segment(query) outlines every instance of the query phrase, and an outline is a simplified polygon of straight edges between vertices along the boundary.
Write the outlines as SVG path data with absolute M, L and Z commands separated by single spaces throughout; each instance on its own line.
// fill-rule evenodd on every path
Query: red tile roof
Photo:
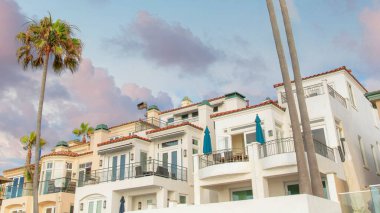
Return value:
M 42 156 L 41 158 L 51 156 L 64 156 L 73 157 L 77 157 L 93 153 L 92 151 L 87 152 L 78 154 L 78 153 L 73 152 L 69 151 L 60 151 L 56 152 L 52 152 L 48 154 Z
M 345 71 L 362 87 L 367 93 L 367 90 L 355 77 L 352 73 L 352 71 L 345 66 L 342 66 L 335 69 L 320 73 L 309 76 L 302 78 L 302 80 L 305 80 L 321 76 L 328 74 L 329 74 L 341 71 Z M 284 85 L 284 83 L 278 83 L 273 85 L 274 88 L 279 87 Z M 294 83 L 294 81 L 291 82 Z
M 175 128 L 184 126 L 188 125 L 195 128 L 201 130 L 202 132 L 203 128 L 200 127 L 190 123 L 191 122 L 185 122 L 180 124 L 174 125 L 173 125 L 165 127 L 152 130 L 146 132 L 146 134 L 150 134 L 166 130 Z
M 226 115 L 246 110 L 260 107 L 268 105 L 272 105 L 280 109 L 281 110 L 285 111 L 285 108 L 282 107 L 277 104 L 278 103 L 277 101 L 269 100 L 259 104 L 253 105 L 243 108 L 228 111 L 212 114 L 210 117 L 212 118 Z
M 24 168 L 28 167 L 26 166 L 34 168 L 34 164 L 28 164 L 30 165 L 18 167 L 5 170 L 3 170 L 3 174 L 5 172 L 9 172 Z
M 148 139 L 137 135 L 130 135 L 132 136 L 128 136 L 119 138 L 112 140 L 107 141 L 99 143 L 97 146 L 100 147 L 98 146 L 103 146 L 108 144 L 117 143 L 119 142 L 128 140 L 133 139 L 138 139 L 143 140 L 148 142 L 152 142 Z
M 202 102 L 197 102 L 199 103 L 194 103 L 190 105 L 182 107 L 175 108 L 168 110 L 160 112 L 160 114 L 164 114 L 170 112 L 182 109 L 190 107 L 195 106 L 201 103 Z M 224 98 L 225 98 L 225 96 L 222 96 L 213 98 L 206 100 L 209 102 Z

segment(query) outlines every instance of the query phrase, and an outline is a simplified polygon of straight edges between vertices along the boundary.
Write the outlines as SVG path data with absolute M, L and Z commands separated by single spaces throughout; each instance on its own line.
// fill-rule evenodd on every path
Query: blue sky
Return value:
M 15 34 L 22 29 L 27 17 L 37 19 L 47 15 L 49 11 L 54 18 L 60 18 L 76 26 L 81 30 L 75 34 L 84 42 L 83 62 L 78 73 L 73 75 L 66 73 L 59 77 L 49 75 L 43 134 L 50 144 L 42 151 L 46 154 L 57 141 L 72 139 L 71 130 L 84 121 L 88 121 L 92 125 L 103 123 L 113 125 L 143 116 L 134 107 L 140 101 L 146 101 L 150 104 L 156 104 L 163 110 L 177 106 L 185 95 L 196 101 L 220 95 L 233 91 L 239 91 L 248 97 L 252 104 L 260 102 L 266 97 L 275 98 L 273 84 L 281 81 L 279 67 L 265 1 L 229 0 L 193 0 L 189 1 L 167 0 L 130 0 L 126 1 L 100 0 L 65 1 L 51 0 L 30 1 L 26 0 L 0 0 L 0 44 L 0 68 L 4 81 L 0 80 L 0 106 L 0 142 L 3 147 L 19 146 L 18 138 L 30 131 L 34 130 L 36 113 L 35 109 L 39 87 L 39 72 L 22 72 L 13 57 L 18 44 L 14 40 Z M 363 82 L 370 90 L 378 89 L 380 61 L 376 59 L 380 52 L 380 0 L 325 0 L 313 1 L 287 0 L 294 30 L 301 69 L 304 76 L 329 70 L 344 65 L 352 69 L 355 76 Z M 0 170 L 22 164 L 24 152 L 18 147 L 11 152 L 0 154 L 4 156 L 0 161 Z M 278 21 L 282 25 L 278 2 L 274 0 L 277 11 Z

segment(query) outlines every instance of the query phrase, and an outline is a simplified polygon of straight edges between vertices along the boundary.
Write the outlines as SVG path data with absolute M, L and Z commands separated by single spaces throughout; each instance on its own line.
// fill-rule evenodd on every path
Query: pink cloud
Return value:
M 360 14 L 360 19 L 363 29 L 363 53 L 366 57 L 367 61 L 372 64 L 379 68 L 380 68 L 380 59 L 379 61 L 380 49 L 380 9 L 375 9 L 365 8 Z

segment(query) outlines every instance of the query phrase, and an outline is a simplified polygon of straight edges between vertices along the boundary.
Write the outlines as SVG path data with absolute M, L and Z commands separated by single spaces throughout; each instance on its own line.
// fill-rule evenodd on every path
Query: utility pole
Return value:
M 300 114 L 304 138 L 305 142 L 309 168 L 311 181 L 312 191 L 315 196 L 323 197 L 323 188 L 320 174 L 316 157 L 315 148 L 310 125 L 310 121 L 307 109 L 302 80 L 294 38 L 291 24 L 286 3 L 286 0 L 279 0 L 283 18 L 286 34 L 292 65 L 297 96 Z
M 266 0 L 271 23 L 271 25 L 275 42 L 277 53 L 279 59 L 280 67 L 285 89 L 285 93 L 286 95 L 293 134 L 294 144 L 297 162 L 298 176 L 299 182 L 300 192 L 304 194 L 312 194 L 312 191 L 309 177 L 309 173 L 307 169 L 306 160 L 304 152 L 304 146 L 302 138 L 301 130 L 299 121 L 295 102 L 292 90 L 291 80 L 290 79 L 287 65 L 282 44 L 279 30 L 276 17 L 272 0 Z

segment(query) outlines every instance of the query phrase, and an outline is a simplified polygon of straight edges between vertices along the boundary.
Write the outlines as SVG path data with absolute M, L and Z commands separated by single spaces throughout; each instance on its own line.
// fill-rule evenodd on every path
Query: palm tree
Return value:
M 88 125 L 90 124 L 82 122 L 79 128 L 76 128 L 72 131 L 74 135 L 76 135 L 78 137 L 82 136 L 82 142 L 85 143 L 87 142 L 87 138 L 90 137 L 88 136 L 94 132 L 94 128 Z
M 24 174 L 26 182 L 25 181 L 25 186 L 24 195 L 30 195 L 31 192 L 33 187 L 31 182 L 32 180 L 32 167 L 31 163 L 32 151 L 32 147 L 35 146 L 36 140 L 36 132 L 32 131 L 29 135 L 26 135 L 20 138 L 20 141 L 23 145 L 26 150 L 27 148 L 27 153 L 25 165 L 25 174 Z M 43 147 L 46 143 L 46 141 L 42 138 L 40 138 L 40 147 Z
M 292 65 L 294 77 L 299 108 L 302 125 L 303 133 L 305 141 L 311 180 L 312 191 L 315 196 L 323 197 L 323 189 L 322 182 L 318 166 L 313 139 L 311 132 L 310 122 L 309 115 L 308 115 L 303 86 L 302 79 L 299 66 L 298 58 L 291 24 L 286 3 L 286 0 L 280 0 L 280 5 L 282 13 L 286 34 Z
M 53 22 L 51 15 L 48 16 L 43 18 L 37 22 L 33 20 L 29 22 L 25 32 L 19 32 L 16 37 L 21 44 L 17 51 L 18 62 L 22 65 L 25 71 L 29 67 L 43 69 L 37 117 L 35 160 L 35 170 L 33 180 L 33 212 L 38 213 L 38 195 L 39 157 L 39 152 L 41 133 L 41 122 L 47 73 L 50 57 L 53 61 L 51 62 L 54 73 L 59 75 L 63 70 L 68 69 L 73 73 L 78 69 L 81 58 L 82 48 L 82 41 L 73 37 L 73 30 L 77 28 L 59 19 Z
M 25 178 L 29 181 L 27 182 L 31 181 L 31 173 L 32 175 L 30 164 L 31 166 L 32 149 L 36 142 L 36 133 L 37 132 L 33 131 L 28 134 L 30 135 L 26 135 L 20 138 L 20 141 L 27 150 L 27 154 L 25 163 L 26 169 L 26 176 Z M 46 143 L 46 141 L 42 138 L 40 138 L 40 147 L 44 146 Z
M 298 174 L 300 190 L 301 193 L 312 194 L 312 190 L 310 184 L 309 173 L 307 169 L 306 160 L 304 153 L 304 148 L 300 125 L 299 121 L 295 102 L 288 70 L 281 39 L 276 17 L 272 0 L 266 0 L 272 28 L 274 38 L 280 65 L 280 68 L 284 84 L 290 118 L 294 141 L 294 145 L 296 154 Z

